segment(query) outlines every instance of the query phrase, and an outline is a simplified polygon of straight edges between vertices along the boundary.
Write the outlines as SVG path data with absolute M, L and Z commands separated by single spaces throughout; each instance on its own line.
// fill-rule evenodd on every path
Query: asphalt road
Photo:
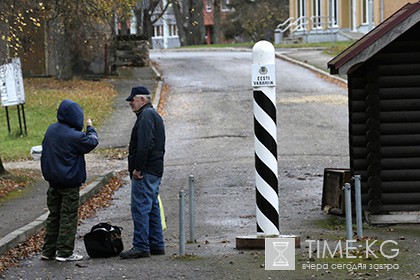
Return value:
M 207 229 L 224 225 L 225 238 L 230 240 L 240 233 L 254 233 L 255 221 L 246 221 L 237 217 L 253 215 L 255 210 L 254 175 L 254 146 L 252 86 L 250 82 L 252 61 L 252 54 L 248 52 L 166 52 L 153 54 L 152 58 L 158 62 L 161 67 L 165 82 L 172 86 L 168 101 L 167 116 L 168 127 L 177 127 L 168 138 L 167 166 L 176 166 L 183 165 L 181 172 L 188 172 L 197 176 L 204 194 L 198 199 L 214 201 L 214 206 L 204 213 L 203 228 Z M 320 214 L 323 169 L 327 167 L 348 167 L 347 112 L 346 90 L 323 80 L 311 72 L 298 66 L 276 59 L 277 78 L 278 148 L 281 227 L 285 234 L 299 234 L 298 228 L 303 226 L 297 214 L 313 210 Z M 220 212 L 220 204 L 226 211 Z M 189 173 L 184 173 L 185 179 Z
M 164 108 L 162 112 L 167 130 L 167 151 L 161 191 L 168 227 L 165 233 L 167 255 L 138 260 L 102 259 L 90 259 L 86 256 L 82 239 L 77 239 L 77 252 L 85 255 L 86 259 L 76 265 L 72 263 L 42 262 L 37 255 L 25 261 L 21 267 L 12 269 L 6 274 L 7 279 L 187 279 L 309 279 L 315 277 L 319 279 L 354 279 L 354 275 L 346 270 L 329 272 L 324 270 L 264 271 L 264 251 L 239 250 L 235 248 L 235 239 L 238 235 L 256 234 L 255 207 L 254 141 L 251 76 L 252 57 L 250 52 L 151 52 L 151 58 L 157 62 L 166 84 L 170 86 Z M 277 91 L 280 233 L 299 235 L 303 239 L 339 239 L 346 236 L 339 218 L 331 224 L 331 218 L 321 211 L 322 179 L 324 167 L 348 168 L 347 98 L 345 89 L 326 81 L 302 67 L 276 59 Z M 96 217 L 85 221 L 79 228 L 79 234 L 86 233 L 93 225 L 101 221 L 107 221 L 122 226 L 125 246 L 130 248 L 132 228 L 129 206 L 130 187 L 128 182 L 116 193 L 112 206 L 100 211 Z M 178 258 L 179 190 L 188 188 L 188 178 L 191 174 L 195 177 L 196 221 L 195 242 L 186 244 L 187 257 Z M 309 261 L 307 247 L 303 246 L 296 254 L 298 265 Z M 392 277 L 392 273 L 380 271 L 379 275 Z M 376 279 L 377 272 L 373 272 L 367 279 Z

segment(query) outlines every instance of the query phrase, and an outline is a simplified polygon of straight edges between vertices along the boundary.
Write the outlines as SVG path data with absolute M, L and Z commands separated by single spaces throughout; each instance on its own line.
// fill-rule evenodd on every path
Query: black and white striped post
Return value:
M 275 52 L 273 45 L 269 42 L 265 41 L 259 41 L 254 45 L 253 50 L 252 80 L 254 103 L 255 162 L 256 206 L 257 235 L 244 235 L 236 237 L 236 249 L 265 249 L 265 241 L 268 238 L 293 238 L 295 241 L 295 247 L 300 248 L 300 237 L 296 235 L 280 235 L 279 226 L 279 207 L 278 184 L 277 140 L 277 126 L 276 85 Z
M 254 103 L 254 122 L 255 144 L 255 163 L 256 203 L 257 235 L 261 237 L 266 236 L 279 236 L 278 172 L 277 151 L 277 124 L 276 117 L 277 113 L 276 98 L 276 82 L 275 59 L 275 51 L 273 45 L 267 41 L 259 41 L 254 45 L 253 50 L 252 80 Z

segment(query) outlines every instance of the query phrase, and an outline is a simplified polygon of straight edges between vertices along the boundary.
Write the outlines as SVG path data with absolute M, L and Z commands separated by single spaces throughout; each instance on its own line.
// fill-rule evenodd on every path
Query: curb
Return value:
M 276 57 L 285 61 L 298 65 L 307 69 L 314 72 L 314 73 L 319 75 L 328 80 L 336 83 L 341 86 L 345 88 L 347 88 L 348 85 L 347 80 L 344 79 L 339 77 L 330 75 L 330 74 L 311 65 L 294 59 L 282 54 L 276 53 L 275 52 L 275 57 Z
M 19 244 L 27 240 L 31 236 L 35 235 L 39 231 L 44 228 L 49 212 L 46 212 L 37 218 L 32 222 L 8 234 L 0 239 L 0 255 L 11 249 L 15 247 Z M 115 173 L 111 171 L 102 175 L 98 176 L 95 180 L 87 185 L 87 186 L 80 190 L 80 204 L 82 204 L 91 198 L 99 192 L 103 186 L 107 184 L 111 178 L 115 176 Z M 155 67 L 151 67 L 155 74 L 158 81 L 158 83 L 153 100 L 153 105 L 156 109 L 160 101 L 161 93 L 163 85 L 162 76 Z
M 294 59 L 282 54 L 275 52 L 275 57 L 286 61 L 300 66 L 310 70 L 324 78 L 328 80 L 337 84 L 342 87 L 347 88 L 347 80 L 336 76 L 330 75 L 329 73 L 319 69 L 311 65 Z M 194 48 L 188 49 L 190 48 L 169 49 L 160 50 L 158 51 L 165 52 L 179 52 L 186 51 L 190 52 L 199 51 L 211 51 L 215 52 L 220 51 L 227 51 L 225 50 L 231 51 L 252 52 L 252 48 L 248 48 L 240 47 L 236 48 L 232 47 L 225 48 Z M 309 48 L 299 48 L 295 51 L 316 50 L 320 50 L 325 49 L 322 47 L 313 47 Z M 160 73 L 158 72 L 156 68 L 152 66 L 152 68 L 156 75 L 158 80 L 161 81 L 162 78 Z
M 16 230 L 11 233 L 0 239 L 0 255 L 11 249 L 15 247 L 19 244 L 27 240 L 31 236 L 35 234 L 40 230 L 44 228 L 49 212 L 46 212 L 37 218 L 32 222 Z M 97 177 L 97 179 L 80 190 L 80 204 L 82 204 L 95 195 L 100 191 L 103 186 L 107 184 L 110 179 L 115 175 L 114 172 L 110 172 L 103 175 Z
M 348 84 L 347 80 L 340 77 L 334 76 L 325 71 L 322 70 L 314 66 L 309 64 L 292 58 L 286 55 L 276 52 L 275 53 L 275 57 L 294 64 L 298 65 L 307 69 L 311 71 L 325 79 L 331 82 L 335 83 L 344 88 L 348 88 Z M 313 47 L 315 48 L 299 48 L 295 50 L 297 51 L 314 50 L 321 50 L 325 48 L 317 48 Z
M 157 110 L 158 106 L 160 102 L 161 94 L 163 86 L 163 81 L 159 80 L 158 83 L 155 93 L 154 97 L 153 98 L 152 106 Z
M 162 76 L 155 66 L 154 65 L 150 65 L 150 67 L 153 71 L 155 73 L 156 77 L 157 80 L 160 81 L 162 80 Z
M 154 73 L 157 81 L 157 85 L 154 96 L 153 97 L 152 106 L 157 110 L 160 102 L 161 94 L 163 87 L 164 82 L 161 74 L 158 70 L 154 65 L 152 65 L 150 66 Z

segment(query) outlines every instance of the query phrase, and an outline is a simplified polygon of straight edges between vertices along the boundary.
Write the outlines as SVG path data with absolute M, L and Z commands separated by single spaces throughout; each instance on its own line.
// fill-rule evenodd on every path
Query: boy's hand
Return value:
M 86 122 L 86 126 L 92 126 L 92 121 L 89 117 Z

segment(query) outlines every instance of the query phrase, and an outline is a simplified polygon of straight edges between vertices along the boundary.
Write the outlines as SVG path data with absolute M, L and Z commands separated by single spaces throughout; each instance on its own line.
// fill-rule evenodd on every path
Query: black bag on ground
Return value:
M 123 243 L 121 237 L 121 232 L 123 228 L 117 226 L 113 226 L 107 223 L 100 223 L 92 227 L 91 231 L 84 236 L 84 242 L 86 250 L 88 254 L 91 258 L 104 258 L 108 257 L 117 256 L 123 249 Z

